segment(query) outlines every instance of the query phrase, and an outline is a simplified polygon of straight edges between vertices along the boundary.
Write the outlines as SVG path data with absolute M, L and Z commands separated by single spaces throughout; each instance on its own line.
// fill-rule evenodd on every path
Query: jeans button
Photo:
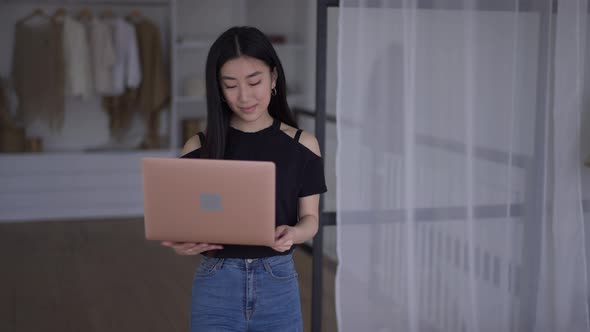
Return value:
M 251 259 L 246 259 L 247 263 L 251 263 L 254 261 Z

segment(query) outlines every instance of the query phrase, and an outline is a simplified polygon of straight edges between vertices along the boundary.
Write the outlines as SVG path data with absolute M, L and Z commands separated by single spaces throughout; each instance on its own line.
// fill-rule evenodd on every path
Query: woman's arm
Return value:
M 299 198 L 299 213 L 300 217 L 298 222 L 295 227 L 296 231 L 296 235 L 294 239 L 294 243 L 297 244 L 303 243 L 313 238 L 318 230 L 319 224 L 319 220 L 318 216 L 319 212 L 319 204 L 320 194 Z
M 317 194 L 299 198 L 299 222 L 293 227 L 284 225 L 277 227 L 275 235 L 276 241 L 273 249 L 282 252 L 289 250 L 295 244 L 303 243 L 313 238 L 318 231 L 319 223 L 319 205 L 320 195 Z M 321 156 L 318 140 L 311 133 L 303 132 L 300 138 L 300 143 L 306 147 L 317 155 Z

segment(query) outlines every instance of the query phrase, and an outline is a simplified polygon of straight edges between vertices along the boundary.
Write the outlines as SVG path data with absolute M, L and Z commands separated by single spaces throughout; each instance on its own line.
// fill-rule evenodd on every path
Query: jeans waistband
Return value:
M 261 266 L 265 264 L 274 264 L 279 263 L 284 261 L 288 261 L 292 260 L 292 253 L 285 255 L 281 255 L 259 258 L 253 259 L 231 258 L 220 258 L 204 256 L 201 258 L 206 262 L 217 263 L 221 263 L 224 265 L 230 265 L 242 267 L 252 267 Z

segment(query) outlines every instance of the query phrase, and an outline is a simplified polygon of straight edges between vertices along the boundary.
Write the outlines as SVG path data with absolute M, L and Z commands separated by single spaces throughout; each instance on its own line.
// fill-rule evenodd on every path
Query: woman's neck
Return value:
M 246 132 L 256 132 L 264 129 L 270 127 L 273 123 L 274 120 L 270 114 L 266 112 L 257 119 L 253 121 L 245 121 L 237 116 L 233 115 L 230 121 L 230 126 L 241 131 Z

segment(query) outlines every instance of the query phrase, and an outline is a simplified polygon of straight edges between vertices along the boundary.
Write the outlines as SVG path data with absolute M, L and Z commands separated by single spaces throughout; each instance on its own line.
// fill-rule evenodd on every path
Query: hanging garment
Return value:
M 9 99 L 5 91 L 6 91 L 4 79 L 0 78 L 0 128 L 4 128 L 8 127 L 13 128 L 15 127 L 14 121 L 13 121 L 9 111 Z
M 147 132 L 142 147 L 147 148 L 159 148 L 159 114 L 168 101 L 170 95 L 169 90 L 169 76 L 162 55 L 161 38 L 159 28 L 152 22 L 146 19 L 142 19 L 133 23 L 136 35 L 141 76 L 141 81 L 137 89 L 132 89 L 129 85 L 124 94 L 120 96 L 104 98 L 104 105 L 110 117 L 111 130 L 115 138 L 124 136 L 124 132 L 129 126 L 135 112 L 142 114 L 145 120 Z
M 63 39 L 62 26 L 51 21 L 40 25 L 29 25 L 21 20 L 15 27 L 12 72 L 15 90 L 19 100 L 18 115 L 25 123 L 29 123 L 33 120 L 40 119 L 47 122 L 51 129 L 57 131 L 63 125 L 64 103 L 64 73 L 63 50 Z
M 129 127 L 133 118 L 133 107 L 136 94 L 134 90 L 138 88 L 142 80 L 142 76 L 139 59 L 139 54 L 135 29 L 132 25 L 121 18 L 116 18 L 106 21 L 113 36 L 115 47 L 116 60 L 112 70 L 112 88 L 103 98 L 103 106 L 109 117 L 111 136 L 118 142 L 124 139 L 125 132 Z
M 159 120 L 160 112 L 166 105 L 170 96 L 170 92 L 168 71 L 164 62 L 160 31 L 157 25 L 144 18 L 134 23 L 139 47 L 139 54 L 142 76 L 142 81 L 136 92 L 133 108 L 145 115 L 147 131 L 144 146 L 147 148 L 159 148 L 158 138 L 159 134 Z
M 106 20 L 112 34 L 115 47 L 115 63 L 112 69 L 112 90 L 106 93 L 111 96 L 119 96 L 123 94 L 127 88 L 137 88 L 140 84 L 142 76 L 139 59 L 137 40 L 135 29 L 132 25 L 127 22 L 122 18 L 117 17 L 111 20 Z
M 111 136 L 117 143 L 125 143 L 121 141 L 124 140 L 126 131 L 129 127 L 133 118 L 133 107 L 132 107 L 135 95 L 133 91 L 127 90 L 127 92 L 119 96 L 104 96 L 102 99 L 102 105 L 109 117 L 109 125 Z
M 66 95 L 73 96 L 89 97 L 92 93 L 92 78 L 90 66 L 88 38 L 83 24 L 66 16 L 63 19 L 63 35 L 65 75 L 65 91 Z
M 19 152 L 23 152 L 25 149 L 25 129 L 16 127 L 9 110 L 10 106 L 8 88 L 3 79 L 0 77 L 0 152 L 10 153 Z
M 159 28 L 152 22 L 146 19 L 143 19 L 135 24 L 137 38 L 139 49 L 139 54 L 142 76 L 143 78 L 138 90 L 137 108 L 143 113 L 148 113 L 159 112 L 166 104 L 170 96 L 168 71 L 163 58 L 163 51 L 161 45 L 161 38 Z
M 109 26 L 96 18 L 91 18 L 90 21 L 83 23 L 86 29 L 89 47 L 89 55 L 91 67 L 91 74 L 93 78 L 94 86 L 94 90 L 97 94 L 101 95 L 109 93 L 113 90 L 113 67 L 116 61 L 115 49 L 113 41 L 113 37 Z

